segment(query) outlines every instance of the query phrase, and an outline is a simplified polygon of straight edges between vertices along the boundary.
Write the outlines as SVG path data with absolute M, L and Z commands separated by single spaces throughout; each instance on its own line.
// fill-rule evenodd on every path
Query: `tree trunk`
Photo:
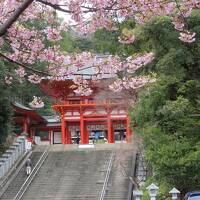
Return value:
M 24 11 L 34 0 L 24 0 L 24 2 L 20 4 L 18 8 L 16 8 L 16 9 L 12 14 L 0 27 L 0 37 L 3 36 L 12 25 L 19 17 Z

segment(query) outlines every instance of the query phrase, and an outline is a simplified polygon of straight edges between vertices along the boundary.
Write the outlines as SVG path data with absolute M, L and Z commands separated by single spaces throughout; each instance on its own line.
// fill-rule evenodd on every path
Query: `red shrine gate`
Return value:
M 52 106 L 61 115 L 60 120 L 54 116 L 40 116 L 33 110 L 18 103 L 14 104 L 15 114 L 13 118 L 15 124 L 19 129 L 17 133 L 25 132 L 35 141 L 36 137 L 40 137 L 42 142 L 47 142 L 50 144 L 70 144 L 79 136 L 83 145 L 89 143 L 89 139 L 95 139 L 95 132 L 101 132 L 100 139 L 106 138 L 108 141 L 108 143 L 113 143 L 117 141 L 121 142 L 125 140 L 130 143 L 131 139 L 131 135 L 130 124 L 125 105 L 122 101 L 118 100 L 118 103 L 115 98 L 115 102 L 107 100 L 100 102 L 96 102 L 90 98 L 80 97 L 78 101 L 76 96 L 76 100 L 72 98 L 69 98 L 68 101 Z
M 62 81 L 56 81 L 42 80 L 40 85 L 42 90 L 48 95 L 56 99 L 57 103 L 52 106 L 55 111 L 59 113 L 60 117 L 59 125 L 55 125 L 47 123 L 48 128 L 49 132 L 49 139 L 51 144 L 59 143 L 66 144 L 71 144 L 78 136 L 80 139 L 80 143 L 85 144 L 89 143 L 89 140 L 94 138 L 98 132 L 102 132 L 101 133 L 100 137 L 106 138 L 108 143 L 113 143 L 117 140 L 125 140 L 130 143 L 131 139 L 130 121 L 127 113 L 128 107 L 126 100 L 123 100 L 125 96 L 120 96 L 119 94 L 115 94 L 110 91 L 105 89 L 104 84 L 109 85 L 109 79 L 102 79 L 96 82 L 91 82 L 90 85 L 93 92 L 90 96 L 79 96 L 75 94 L 73 87 L 76 85 L 72 79 L 67 79 Z
M 121 102 L 121 98 L 117 101 L 113 102 L 110 100 L 106 100 L 99 102 L 95 102 L 94 100 L 84 97 L 86 98 L 80 98 L 79 100 L 71 98 L 61 104 L 53 105 L 53 109 L 60 113 L 61 117 L 61 144 L 72 144 L 72 138 L 77 137 L 80 131 L 80 143 L 85 144 L 89 144 L 89 138 L 94 137 L 94 131 L 101 131 L 104 133 L 104 137 L 108 139 L 108 143 L 115 143 L 115 130 L 120 130 L 123 132 L 121 137 L 125 137 L 128 144 L 131 140 L 130 121 L 126 109 L 125 104 Z

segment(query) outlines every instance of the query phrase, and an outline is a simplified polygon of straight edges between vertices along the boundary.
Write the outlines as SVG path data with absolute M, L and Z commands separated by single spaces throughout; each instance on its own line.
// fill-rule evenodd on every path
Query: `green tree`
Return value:
M 129 55 L 134 52 L 132 51 L 136 48 L 132 44 L 128 45 L 127 44 L 125 45 L 118 42 L 118 38 L 123 30 L 126 29 L 133 30 L 135 27 L 135 22 L 132 20 L 127 20 L 126 22 L 120 23 L 118 25 L 118 30 L 116 31 L 110 32 L 103 28 L 98 30 L 93 34 L 92 34 L 90 39 L 91 39 L 92 44 L 91 48 L 97 53 L 101 53 L 103 54 L 107 53 L 115 55 L 116 54 L 120 55 L 118 56 L 124 56 Z
M 133 108 L 131 112 L 133 126 L 135 131 L 142 136 L 146 158 L 153 172 L 153 180 L 157 182 L 166 190 L 161 191 L 167 193 L 170 187 L 177 187 L 183 194 L 188 191 L 198 189 L 200 185 L 199 181 L 200 177 L 200 159 L 198 155 L 200 152 L 200 137 L 199 133 L 200 127 L 200 111 L 199 107 L 200 99 L 200 61 L 199 57 L 200 53 L 200 12 L 196 11 L 188 20 L 188 26 L 198 33 L 194 44 L 183 44 L 177 38 L 177 33 L 169 22 L 168 18 L 163 17 L 159 18 L 143 27 L 138 27 L 139 38 L 136 45 L 141 46 L 142 49 L 147 49 L 151 50 L 155 53 L 156 57 L 152 70 L 157 73 L 158 78 L 156 83 L 149 87 L 141 91 L 139 104 Z M 159 198 L 164 199 L 163 196 Z

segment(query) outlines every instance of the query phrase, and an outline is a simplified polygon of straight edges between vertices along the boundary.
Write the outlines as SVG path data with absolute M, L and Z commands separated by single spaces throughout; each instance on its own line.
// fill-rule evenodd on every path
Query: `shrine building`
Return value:
M 131 138 L 130 119 L 128 115 L 128 106 L 124 96 L 111 92 L 108 88 L 106 89 L 105 85 L 109 85 L 112 81 L 105 77 L 100 80 L 91 82 L 90 86 L 93 91 L 90 96 L 79 96 L 75 94 L 73 89 L 74 83 L 72 79 L 68 79 L 60 81 L 41 80 L 41 88 L 45 94 L 52 97 L 55 101 L 52 106 L 52 108 L 56 114 L 51 116 L 39 116 L 34 110 L 19 104 L 14 104 L 15 114 L 14 121 L 17 126 L 21 128 L 21 132 L 27 132 L 33 140 L 40 138 L 41 142 L 46 142 L 50 144 L 70 144 L 75 143 L 78 136 L 81 144 L 87 144 L 96 141 L 101 141 L 106 143 L 125 142 L 131 143 Z

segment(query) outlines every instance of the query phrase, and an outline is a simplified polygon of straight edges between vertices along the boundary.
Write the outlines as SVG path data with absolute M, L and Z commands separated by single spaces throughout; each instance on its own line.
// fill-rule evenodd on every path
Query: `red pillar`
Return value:
M 72 144 L 71 139 L 71 134 L 68 129 L 68 127 L 65 123 L 66 127 L 65 132 L 65 144 Z
M 126 122 L 127 120 L 126 129 L 126 137 L 127 143 L 131 143 L 131 139 L 132 133 L 130 127 L 130 118 L 127 114 L 127 117 Z
M 81 144 L 85 144 L 85 142 L 84 129 L 85 129 L 84 124 L 83 114 L 84 113 L 80 112 L 80 134 Z
M 112 124 L 110 112 L 107 117 L 107 121 L 108 133 L 108 143 L 114 143 L 114 134 Z
M 29 122 L 28 118 L 25 118 L 23 121 L 23 132 L 25 133 L 29 133 L 29 123 L 27 122 Z
M 65 132 L 66 128 L 65 121 L 65 116 L 63 113 L 61 116 L 61 143 L 64 144 L 65 144 Z

